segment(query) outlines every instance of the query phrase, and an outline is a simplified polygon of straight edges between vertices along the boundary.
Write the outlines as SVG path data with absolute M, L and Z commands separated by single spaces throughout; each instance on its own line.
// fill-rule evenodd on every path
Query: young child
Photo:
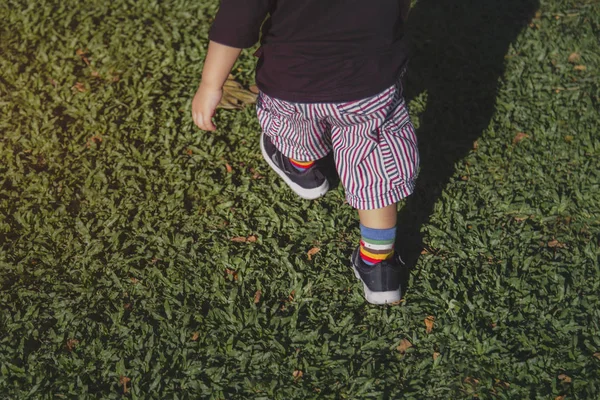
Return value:
M 401 79 L 407 59 L 407 49 L 403 31 L 410 0 L 223 0 L 210 32 L 210 41 L 200 84 L 192 104 L 193 119 L 201 130 L 215 131 L 212 118 L 223 93 L 222 88 L 242 48 L 252 47 L 258 40 L 262 25 L 256 79 L 260 92 L 257 104 L 257 113 L 263 131 L 260 144 L 264 159 L 292 190 L 305 199 L 314 199 L 324 195 L 330 186 L 315 162 L 331 151 L 349 204 L 359 211 L 361 240 L 351 258 L 355 275 L 362 281 L 367 301 L 376 305 L 400 301 L 400 267 L 402 262 L 394 250 L 398 201 L 412 193 L 419 161 L 416 138 L 402 95 Z

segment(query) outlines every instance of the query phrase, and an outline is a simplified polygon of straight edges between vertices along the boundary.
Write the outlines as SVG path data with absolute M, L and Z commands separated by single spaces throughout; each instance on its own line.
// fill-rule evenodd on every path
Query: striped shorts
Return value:
M 393 204 L 412 193 L 419 163 L 419 157 L 415 132 L 402 93 L 402 86 L 399 82 L 380 93 L 361 100 L 342 103 L 290 103 L 260 93 L 257 104 L 257 114 L 263 131 L 284 155 L 300 161 L 310 161 L 322 158 L 332 151 L 336 167 L 349 204 L 356 209 L 377 209 Z

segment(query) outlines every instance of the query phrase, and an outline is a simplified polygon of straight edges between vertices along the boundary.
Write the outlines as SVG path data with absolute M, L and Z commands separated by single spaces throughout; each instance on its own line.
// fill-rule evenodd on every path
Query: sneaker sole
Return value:
M 382 305 L 399 302 L 401 299 L 401 289 L 399 288 L 393 291 L 378 292 L 374 292 L 370 290 L 361 278 L 359 273 L 351 258 L 351 263 L 356 277 L 363 285 L 364 292 L 364 296 L 367 301 L 372 304 L 378 305 Z
M 320 186 L 316 188 L 311 189 L 307 189 L 300 186 L 295 183 L 282 171 L 278 168 L 270 158 L 266 152 L 264 146 L 264 142 L 261 135 L 260 146 L 262 155 L 265 160 L 269 165 L 299 197 L 308 200 L 312 200 L 317 199 L 325 195 L 329 189 L 329 184 L 327 180 Z

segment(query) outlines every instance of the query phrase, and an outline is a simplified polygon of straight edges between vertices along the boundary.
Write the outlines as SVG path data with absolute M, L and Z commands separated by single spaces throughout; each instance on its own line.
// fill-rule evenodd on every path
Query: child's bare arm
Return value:
M 223 93 L 222 88 L 231 70 L 242 49 L 227 46 L 213 41 L 210 41 L 208 50 L 202 74 L 201 82 L 192 102 L 192 114 L 195 124 L 201 129 L 213 132 L 216 128 L 212 121 L 216 108 L 220 101 Z

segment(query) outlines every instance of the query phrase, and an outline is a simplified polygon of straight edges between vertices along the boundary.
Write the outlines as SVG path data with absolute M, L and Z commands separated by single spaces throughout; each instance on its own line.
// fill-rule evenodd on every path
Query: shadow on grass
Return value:
M 466 0 L 462 1 L 438 0 L 419 0 L 411 12 L 407 30 L 413 49 L 406 86 L 406 97 L 408 101 L 424 93 L 427 99 L 425 111 L 421 114 L 418 134 L 421 168 L 414 194 L 410 196 L 399 214 L 397 247 L 410 268 L 415 265 L 424 246 L 421 229 L 428 221 L 435 203 L 454 172 L 454 165 L 467 155 L 474 143 L 487 127 L 493 114 L 499 79 L 504 71 L 504 61 L 510 45 L 531 20 L 539 5 L 538 0 Z

